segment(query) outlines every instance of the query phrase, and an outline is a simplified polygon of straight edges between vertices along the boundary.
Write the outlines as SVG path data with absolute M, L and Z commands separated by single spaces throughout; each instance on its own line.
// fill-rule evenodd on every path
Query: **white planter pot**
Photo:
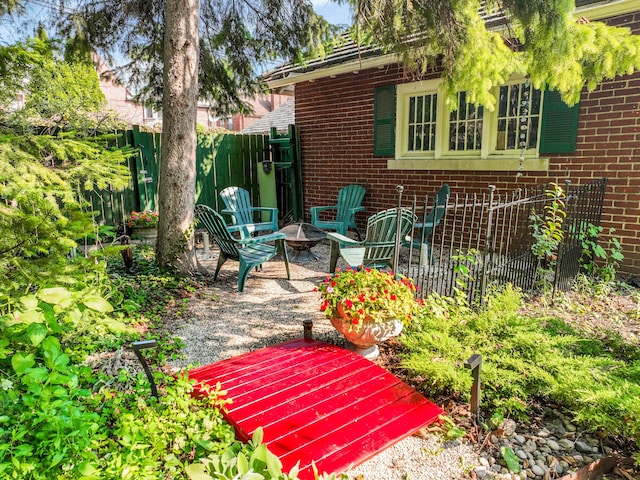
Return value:
M 357 331 L 349 316 L 343 315 L 344 316 L 335 317 L 330 320 L 335 329 L 343 335 L 349 344 L 347 347 L 356 352 L 369 359 L 376 358 L 379 354 L 379 350 L 377 344 L 400 334 L 403 327 L 403 322 L 398 319 L 392 319 L 382 322 L 364 322 Z

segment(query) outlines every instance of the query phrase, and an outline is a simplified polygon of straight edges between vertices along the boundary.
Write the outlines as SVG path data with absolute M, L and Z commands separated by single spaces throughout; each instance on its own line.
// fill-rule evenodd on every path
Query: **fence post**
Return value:
M 397 185 L 396 189 L 398 193 L 398 204 L 397 211 L 396 228 L 395 245 L 394 254 L 393 267 L 394 273 L 397 269 L 399 259 L 400 237 L 401 214 L 402 196 L 404 189 L 404 185 Z
M 483 251 L 483 260 L 482 275 L 480 299 L 482 303 L 486 292 L 487 280 L 487 268 L 488 260 L 491 256 L 491 252 L 489 252 L 489 248 L 493 249 L 492 243 L 493 241 L 492 233 L 493 213 L 493 204 L 496 187 L 495 185 L 489 185 L 490 194 L 489 195 L 489 203 L 487 215 L 487 228 L 485 238 L 485 247 Z

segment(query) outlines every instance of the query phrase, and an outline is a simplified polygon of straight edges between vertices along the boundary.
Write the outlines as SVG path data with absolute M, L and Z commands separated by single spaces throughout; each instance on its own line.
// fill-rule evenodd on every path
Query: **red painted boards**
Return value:
M 336 473 L 345 471 L 361 463 L 400 440 L 435 421 L 442 410 L 418 392 L 376 364 L 350 351 L 328 343 L 305 339 L 296 339 L 195 369 L 189 372 L 189 376 L 196 381 L 214 385 L 219 381 L 233 401 L 225 413 L 225 418 L 235 427 L 239 439 L 247 440 L 258 426 L 263 426 L 266 446 L 280 458 L 286 472 L 299 462 L 301 480 L 313 479 L 311 463 L 315 462 L 319 472 Z

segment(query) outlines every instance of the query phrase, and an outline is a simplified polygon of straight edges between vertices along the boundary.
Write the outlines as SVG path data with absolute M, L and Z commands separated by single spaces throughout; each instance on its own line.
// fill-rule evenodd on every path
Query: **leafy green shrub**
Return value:
M 193 480 L 235 479 L 239 478 L 255 480 L 285 480 L 297 478 L 297 466 L 288 475 L 282 471 L 282 465 L 277 456 L 270 452 L 262 442 L 263 436 L 262 428 L 257 428 L 248 444 L 235 443 L 220 453 L 214 453 L 205 458 L 200 459 L 200 461 L 187 466 L 185 470 L 189 478 Z
M 109 427 L 109 435 L 103 438 L 99 447 L 99 470 L 106 478 L 145 479 L 182 478 L 185 465 L 208 454 L 220 454 L 236 442 L 233 428 L 223 420 L 221 413 L 216 407 L 224 405 L 223 394 L 219 389 L 211 392 L 210 396 L 202 398 L 192 398 L 193 385 L 183 377 L 163 377 L 164 382 L 162 395 L 157 399 L 148 395 L 149 384 L 140 377 L 135 389 L 125 393 L 106 390 L 92 397 L 93 404 L 101 413 L 101 421 Z
M 283 472 L 281 463 L 277 456 L 270 452 L 262 442 L 263 438 L 263 430 L 259 427 L 254 432 L 251 440 L 245 444 L 237 442 L 224 450 L 221 454 L 212 454 L 186 467 L 185 470 L 190 480 L 233 480 L 237 479 L 248 480 L 294 480 L 298 478 L 298 465 L 294 466 L 289 473 Z M 342 474 L 319 474 L 313 464 L 315 479 L 331 480 L 348 477 Z
M 218 409 L 212 407 L 224 405 L 223 392 L 215 388 L 207 398 L 198 399 L 192 397 L 192 384 L 185 379 L 161 376 L 163 395 L 158 399 L 148 396 L 149 384 L 142 374 L 131 382 L 125 382 L 130 388 L 124 392 L 112 387 L 96 389 L 101 384 L 99 375 L 73 358 L 79 356 L 65 349 L 59 339 L 76 330 L 76 325 L 101 321 L 110 326 L 115 320 L 108 318 L 112 306 L 101 297 L 88 291 L 74 292 L 59 287 L 44 290 L 20 299 L 11 311 L 0 317 L 0 369 L 3 373 L 0 389 L 0 402 L 4 407 L 0 417 L 0 478 L 33 479 L 98 478 L 161 479 L 170 474 L 179 479 L 186 462 L 213 452 L 221 452 L 235 441 L 233 428 L 224 421 Z
M 82 299 L 61 288 L 43 290 L 36 295 L 24 296 L 11 312 L 0 317 L 0 371 L 5 372 L 0 393 L 0 402 L 4 407 L 0 425 L 0 474 L 10 478 L 27 478 L 42 479 L 55 477 L 72 478 L 71 471 L 83 473 L 91 470 L 98 458 L 92 449 L 94 436 L 100 431 L 99 415 L 86 406 L 91 392 L 85 388 L 89 370 L 73 363 L 61 346 L 58 336 L 71 329 L 73 324 L 92 311 L 108 311 L 111 305 L 99 296 L 85 292 Z
M 598 240 L 604 229 L 600 226 L 596 226 L 592 224 L 587 224 L 580 229 L 579 236 L 582 247 L 582 253 L 580 259 L 581 266 L 586 274 L 595 280 L 599 280 L 603 283 L 609 283 L 614 281 L 619 264 L 624 258 L 619 240 L 615 237 L 610 237 L 616 231 L 612 227 L 609 231 L 610 238 L 607 242 L 607 249 L 599 244 Z
M 406 348 L 402 364 L 414 375 L 422 379 L 424 387 L 431 394 L 449 394 L 468 399 L 471 383 L 469 371 L 464 368 L 464 361 L 475 352 L 483 356 L 482 377 L 484 408 L 522 417 L 526 416 L 529 400 L 541 397 L 558 402 L 574 414 L 575 419 L 587 428 L 609 434 L 631 435 L 640 444 L 640 365 L 637 355 L 624 357 L 600 340 L 583 336 L 559 320 L 543 320 L 518 314 L 522 299 L 519 292 L 508 286 L 489 295 L 482 309 L 459 315 L 456 309 L 444 310 L 442 297 L 432 297 L 427 300 L 427 307 L 423 313 L 406 331 L 401 340 Z

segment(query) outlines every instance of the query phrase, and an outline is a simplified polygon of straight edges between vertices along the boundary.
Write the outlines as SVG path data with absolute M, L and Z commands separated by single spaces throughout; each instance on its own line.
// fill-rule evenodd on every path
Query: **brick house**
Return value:
M 285 65 L 271 72 L 265 80 L 273 90 L 295 86 L 295 117 L 301 140 L 305 216 L 309 221 L 309 206 L 332 204 L 339 188 L 355 182 L 366 187 L 365 210 L 359 221 L 378 211 L 396 205 L 396 185 L 404 184 L 405 193 L 432 196 L 445 181 L 455 193 L 483 192 L 491 183 L 501 191 L 511 191 L 523 186 L 570 180 L 574 184 L 583 184 L 597 178 L 609 177 L 601 223 L 606 233 L 611 226 L 623 245 L 625 260 L 620 271 L 640 274 L 640 72 L 603 82 L 592 92 L 583 91 L 579 105 L 569 109 L 555 93 L 537 91 L 523 79 L 514 78 L 495 90 L 500 103 L 493 113 L 466 102 L 462 91 L 455 116 L 450 118 L 438 93 L 438 72 L 416 83 L 398 66 L 393 56 L 384 55 L 372 48 L 357 49 L 354 44 L 346 44 L 321 60 L 312 61 L 304 66 Z M 640 8 L 637 1 L 606 1 L 577 0 L 576 16 L 629 28 L 640 35 Z M 525 155 L 522 161 L 516 131 L 521 120 L 527 125 Z M 514 113 L 511 107 L 524 101 L 528 104 L 525 113 Z
M 133 96 L 124 84 L 118 81 L 108 67 L 95 53 L 93 59 L 99 77 L 100 87 L 106 99 L 108 109 L 116 112 L 119 119 L 130 125 L 138 125 L 153 128 L 162 124 L 162 116 L 160 112 L 133 100 Z M 247 100 L 253 106 L 253 114 L 236 114 L 226 117 L 216 116 L 211 106 L 205 102 L 198 102 L 197 113 L 197 123 L 209 129 L 224 129 L 239 132 L 286 102 L 291 96 L 276 94 L 259 94 Z

